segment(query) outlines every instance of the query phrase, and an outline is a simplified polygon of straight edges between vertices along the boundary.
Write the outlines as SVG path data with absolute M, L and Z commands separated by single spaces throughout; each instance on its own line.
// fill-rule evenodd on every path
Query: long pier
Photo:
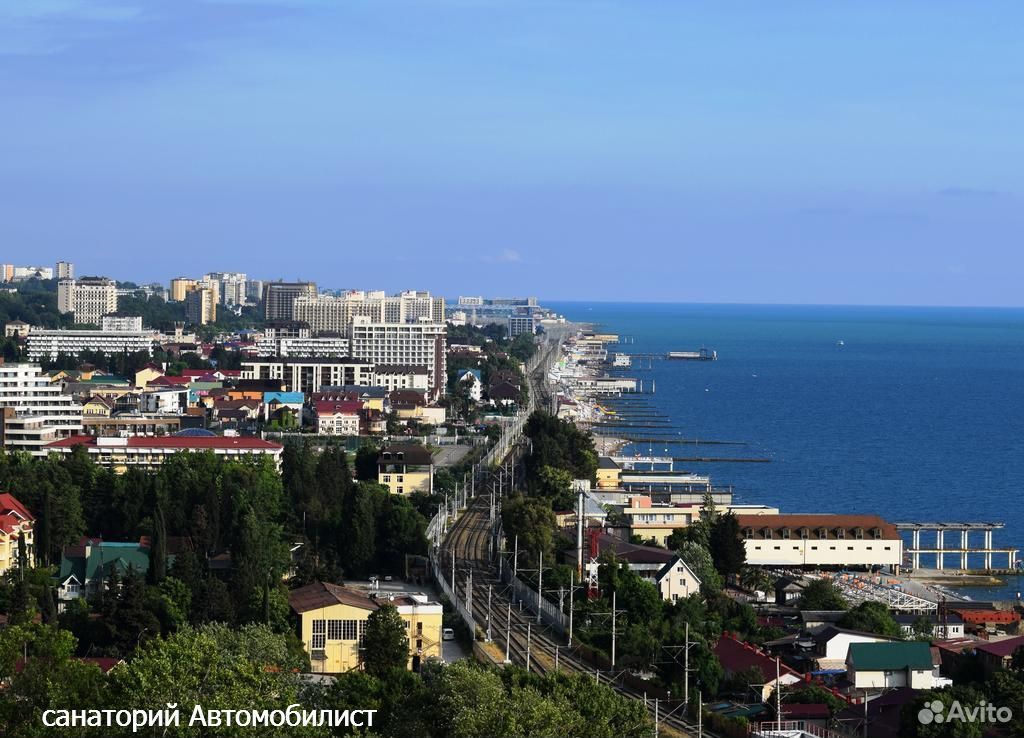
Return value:
M 968 570 L 968 556 L 972 554 L 982 554 L 985 570 L 992 570 L 992 555 L 1007 556 L 1007 567 L 1010 571 L 1016 568 L 1016 561 L 1019 550 L 1015 548 L 993 546 L 993 532 L 998 529 L 1003 529 L 1006 524 L 999 522 L 904 522 L 895 524 L 898 531 L 911 531 L 912 545 L 906 552 L 911 558 L 912 568 L 919 569 L 921 554 L 936 556 L 936 569 L 940 571 L 944 570 L 944 557 L 949 554 L 959 556 L 961 570 Z M 960 534 L 959 546 L 945 547 L 945 533 Z M 980 532 L 984 535 L 982 547 L 971 547 L 969 533 Z M 934 534 L 935 547 L 923 547 L 921 541 L 922 533 Z

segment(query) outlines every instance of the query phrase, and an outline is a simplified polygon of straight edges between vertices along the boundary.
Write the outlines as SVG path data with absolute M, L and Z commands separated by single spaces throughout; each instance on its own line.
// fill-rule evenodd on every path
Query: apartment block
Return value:
M 341 296 L 317 295 L 296 299 L 294 319 L 307 322 L 314 333 L 328 332 L 350 335 L 353 320 L 359 316 L 377 323 L 398 323 L 417 322 L 424 319 L 437 323 L 444 323 L 445 303 L 443 297 L 435 297 L 424 291 L 407 291 L 388 296 L 382 291 L 351 291 Z
M 185 300 L 186 316 L 189 322 L 196 325 L 205 325 L 216 321 L 218 298 L 218 291 L 207 282 L 208 286 L 195 285 L 185 293 Z
M 53 384 L 37 364 L 20 363 L 16 364 L 0 364 L 0 444 L 8 449 L 24 451 L 36 456 L 46 456 L 45 445 L 66 438 L 82 431 L 82 408 L 69 394 L 64 394 L 59 384 Z
M 73 313 L 75 324 L 100 324 L 102 315 L 117 312 L 117 289 L 114 280 L 104 277 L 84 277 L 80 279 L 63 279 L 58 282 L 58 310 L 62 313 Z
M 375 375 L 373 363 L 349 357 L 340 358 L 281 357 L 272 359 L 243 361 L 242 366 L 242 378 L 258 380 L 282 380 L 289 391 L 308 393 L 319 391 L 323 386 L 371 386 L 375 384 Z
M 27 355 L 30 361 L 55 360 L 61 354 L 76 356 L 86 350 L 103 352 L 108 355 L 143 351 L 152 354 L 152 334 L 142 331 L 98 330 L 41 330 L 33 328 L 29 333 L 27 339 Z
M 428 392 L 433 399 L 443 393 L 446 381 L 446 324 L 442 322 L 429 322 L 424 318 L 415 323 L 386 323 L 370 322 L 366 317 L 354 317 L 352 326 L 351 347 L 353 356 L 380 365 L 396 365 L 422 367 L 427 370 Z
M 265 320 L 295 320 L 294 303 L 299 297 L 315 298 L 317 294 L 316 284 L 312 282 L 296 282 L 292 283 L 280 282 L 266 282 L 263 288 L 263 296 Z
M 217 284 L 220 304 L 225 305 L 243 305 L 247 303 L 247 277 L 246 273 L 230 272 L 213 272 L 205 275 L 202 281 L 208 284 Z

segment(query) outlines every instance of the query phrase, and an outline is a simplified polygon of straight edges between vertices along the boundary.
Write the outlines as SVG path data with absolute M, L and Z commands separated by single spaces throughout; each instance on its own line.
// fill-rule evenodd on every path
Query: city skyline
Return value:
M 8 149 L 0 185 L 4 262 L 76 261 L 89 273 L 142 282 L 219 269 L 238 269 L 266 279 L 315 279 L 321 286 L 372 285 L 391 292 L 414 286 L 440 294 L 536 294 L 544 299 L 751 303 L 1020 306 L 1012 238 L 1023 224 L 1015 131 L 1022 127 L 1015 22 L 1021 10 L 1005 3 L 988 17 L 951 6 L 938 15 L 921 3 L 828 8 L 797 2 L 731 13 L 724 7 L 537 1 L 528 14 L 509 2 L 330 3 L 313 0 L 190 0 L 172 3 L 50 1 L 8 4 L 0 12 L 0 93 L 20 103 L 0 125 Z

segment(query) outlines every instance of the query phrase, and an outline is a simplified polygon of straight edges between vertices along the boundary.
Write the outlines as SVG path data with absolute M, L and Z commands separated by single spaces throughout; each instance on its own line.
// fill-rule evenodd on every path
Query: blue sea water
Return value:
M 1024 546 L 1024 309 L 589 303 L 550 303 L 570 320 L 595 323 L 634 342 L 617 347 L 625 352 L 655 354 L 706 347 L 718 350 L 717 362 L 668 361 L 639 362 L 626 374 L 656 385 L 656 394 L 646 396 L 674 421 L 675 430 L 685 438 L 743 440 L 748 446 L 689 446 L 676 455 L 769 457 L 770 464 L 704 463 L 690 465 L 691 470 L 710 473 L 716 486 L 733 485 L 738 502 L 773 504 L 785 512 L 877 513 L 889 521 L 1001 521 L 1007 526 L 994 534 L 995 546 Z M 1024 582 L 1013 576 L 1003 588 L 963 590 L 975 598 L 1014 598 Z M 959 544 L 959 534 L 947 534 L 946 545 Z M 1005 566 L 1002 555 L 992 563 Z M 958 566 L 949 555 L 946 566 Z M 650 443 L 658 454 L 666 449 Z M 980 556 L 969 565 L 981 566 Z

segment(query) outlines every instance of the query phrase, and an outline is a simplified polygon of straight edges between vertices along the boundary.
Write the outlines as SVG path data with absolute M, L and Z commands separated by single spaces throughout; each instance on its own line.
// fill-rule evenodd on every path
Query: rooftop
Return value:
M 149 437 L 133 436 L 126 438 L 108 438 L 98 439 L 97 437 L 77 435 L 47 444 L 46 448 L 65 448 L 83 445 L 89 447 L 106 446 L 110 447 L 147 448 L 210 449 L 220 449 L 279 450 L 283 448 L 281 445 L 255 437 L 227 436 L 175 436 Z M 97 444 L 98 440 L 104 440 L 104 444 Z

